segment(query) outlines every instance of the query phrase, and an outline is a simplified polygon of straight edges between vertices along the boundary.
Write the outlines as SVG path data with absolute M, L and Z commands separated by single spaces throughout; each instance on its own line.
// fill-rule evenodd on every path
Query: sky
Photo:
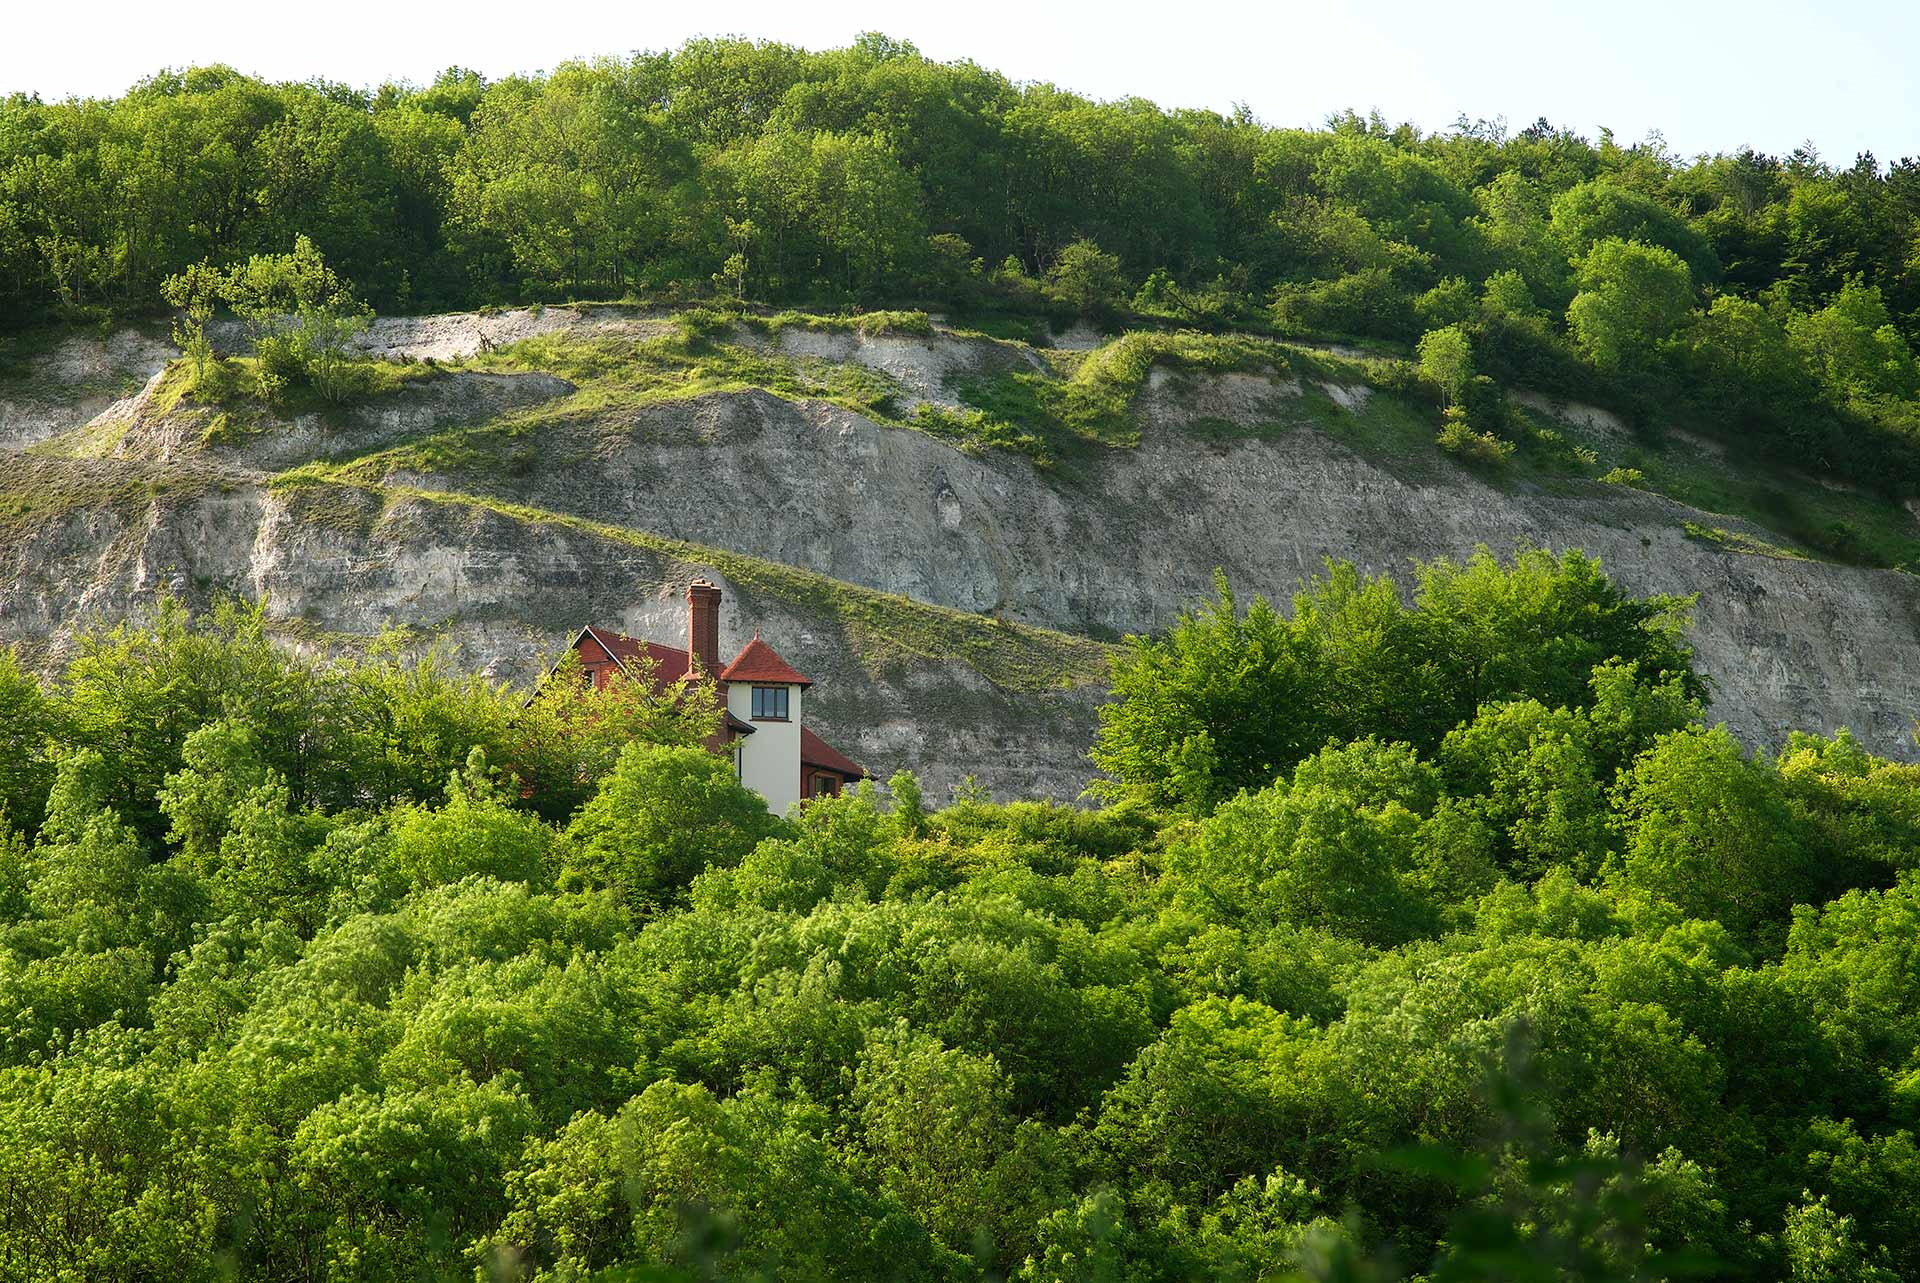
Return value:
M 1682 156 L 1749 146 L 1780 154 L 1810 140 L 1830 162 L 1846 163 L 1864 149 L 1883 160 L 1920 153 L 1920 76 L 1910 69 L 1920 42 L 1920 4 L 1912 0 L 1605 0 L 1574 5 L 1545 0 L 1451 4 L 1398 0 L 1346 3 L 1034 0 L 904 4 L 849 0 L 658 4 L 647 1 L 333 0 L 272 6 L 256 0 L 189 0 L 181 5 L 94 0 L 0 0 L 0 93 L 37 92 L 47 98 L 114 95 L 157 69 L 221 61 L 272 79 L 324 78 L 368 87 L 389 80 L 428 81 L 442 67 L 461 64 L 490 76 L 549 68 L 569 58 L 673 47 L 695 35 L 738 35 L 821 48 L 841 46 L 861 31 L 880 30 L 939 60 L 967 58 L 1019 80 L 1042 80 L 1101 99 L 1137 94 L 1169 107 L 1228 109 L 1241 102 L 1270 124 L 1310 126 L 1347 107 L 1437 131 L 1465 116 L 1506 119 L 1515 130 L 1542 116 L 1594 138 L 1603 125 L 1626 143 L 1657 129 Z

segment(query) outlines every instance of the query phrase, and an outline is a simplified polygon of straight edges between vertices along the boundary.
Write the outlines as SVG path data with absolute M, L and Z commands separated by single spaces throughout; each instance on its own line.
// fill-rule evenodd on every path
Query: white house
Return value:
M 651 678 L 659 690 L 684 682 L 710 680 L 718 684 L 727 710 L 709 745 L 732 754 L 738 779 L 764 797 L 774 814 L 783 814 L 797 803 L 817 796 L 838 795 L 846 784 L 867 778 L 868 772 L 804 725 L 805 694 L 813 684 L 756 634 L 724 667 L 718 657 L 720 589 L 705 579 L 689 584 L 686 649 L 631 638 L 612 630 L 586 624 L 569 643 L 587 676 L 598 687 L 604 687 L 614 671 L 632 675 L 647 668 L 640 660 L 651 661 Z

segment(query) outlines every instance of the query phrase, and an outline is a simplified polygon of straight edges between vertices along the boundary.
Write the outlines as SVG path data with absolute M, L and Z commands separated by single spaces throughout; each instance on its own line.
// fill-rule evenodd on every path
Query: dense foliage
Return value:
M 1116 799 L 1096 811 L 960 795 L 930 812 L 912 778 L 774 818 L 697 739 L 714 706 L 556 680 L 534 698 L 457 673 L 443 656 L 306 659 L 270 645 L 257 612 L 232 606 L 195 621 L 168 603 L 143 625 L 90 635 L 51 685 L 0 659 L 0 1275 L 0 1279 L 900 1278 L 1059 1281 L 1289 1278 L 1652 1279 L 1704 1268 L 1718 1277 L 1885 1283 L 1920 1272 L 1920 769 L 1873 759 L 1848 737 L 1797 736 L 1772 759 L 1705 725 L 1673 602 L 1626 597 L 1579 555 L 1424 567 L 1411 606 L 1343 566 L 1301 595 L 1291 618 L 1221 600 L 1123 657 L 1101 748 Z
M 1432 135 L 1346 114 L 1319 130 L 1271 128 L 1242 114 L 1163 110 L 1143 101 L 1094 102 L 1045 84 L 1018 85 L 972 63 L 935 64 L 901 43 L 873 35 L 835 52 L 723 39 L 491 82 L 454 68 L 427 87 L 265 83 L 220 66 L 157 74 L 116 99 L 49 103 L 17 94 L 0 104 L 0 318 L 154 312 L 167 279 L 205 261 L 213 272 L 292 249 L 303 234 L 366 302 L 387 311 L 539 299 L 709 295 L 864 305 L 911 298 L 969 311 L 1124 314 L 1171 324 L 1362 336 L 1407 344 L 1442 331 L 1457 379 L 1451 443 L 1489 458 L 1501 449 L 1499 407 L 1471 396 L 1476 374 L 1611 403 L 1638 414 L 1688 415 L 1742 441 L 1892 488 L 1919 482 L 1920 164 L 1735 153 L 1685 160 L 1660 143 L 1594 142 L 1542 121 L 1516 132 L 1482 121 Z

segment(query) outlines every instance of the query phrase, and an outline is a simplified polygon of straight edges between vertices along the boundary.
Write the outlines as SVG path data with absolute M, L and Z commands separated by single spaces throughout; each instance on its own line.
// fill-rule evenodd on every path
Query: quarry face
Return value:
M 163 587 L 195 599 L 225 590 L 260 597 L 294 644 L 320 645 L 403 624 L 458 645 L 469 662 L 501 677 L 526 678 L 581 622 L 599 622 L 641 637 L 666 628 L 687 578 L 704 573 L 726 587 L 722 645 L 737 646 L 757 627 L 820 685 L 810 716 L 876 773 L 915 769 L 937 795 L 969 773 L 1003 798 L 1079 795 L 1103 690 L 1097 680 L 1013 689 L 961 655 L 876 646 L 830 592 L 777 591 L 700 550 L 716 550 L 973 615 L 1106 641 L 1165 628 L 1184 606 L 1210 595 L 1216 567 L 1239 592 L 1283 600 L 1331 556 L 1406 580 L 1411 561 L 1534 545 L 1587 550 L 1629 591 L 1696 595 L 1692 641 L 1715 694 L 1709 712 L 1753 747 L 1777 747 L 1788 730 L 1850 728 L 1873 753 L 1911 760 L 1920 686 L 1920 582 L 1908 574 L 1747 553 L 1687 534 L 1694 512 L 1659 496 L 1589 482 L 1547 489 L 1489 482 L 1462 468 L 1417 468 L 1353 446 L 1336 424 L 1286 416 L 1305 390 L 1287 379 L 1234 374 L 1151 378 L 1137 400 L 1140 445 L 1106 450 L 1072 470 L 1046 470 L 1011 452 L 972 453 L 840 407 L 746 388 L 605 411 L 550 430 L 503 468 L 458 476 L 398 467 L 360 489 L 323 496 L 270 483 L 275 474 L 311 459 L 341 459 L 569 394 L 573 386 L 549 375 L 442 374 L 344 422 L 293 421 L 231 448 L 210 450 L 144 401 L 170 349 L 148 338 L 71 339 L 24 390 L 0 391 L 0 455 L 18 487 L 46 497 L 0 544 L 0 638 L 51 664 L 84 621 L 125 615 Z M 778 340 L 782 348 L 887 372 L 912 396 L 937 405 L 951 376 L 1004 358 L 968 338 L 838 335 Z M 552 308 L 541 314 L 384 320 L 367 340 L 382 355 L 454 358 L 529 333 L 616 323 L 643 337 L 661 323 L 645 316 L 602 321 Z M 1374 411 L 1366 387 L 1318 388 L 1358 424 Z M 1223 441 L 1194 426 L 1235 420 L 1287 426 Z M 485 503 L 435 501 L 480 490 Z

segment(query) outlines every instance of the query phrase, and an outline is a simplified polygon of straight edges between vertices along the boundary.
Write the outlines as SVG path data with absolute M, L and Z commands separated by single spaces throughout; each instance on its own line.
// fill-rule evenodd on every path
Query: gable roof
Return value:
M 810 686 L 812 681 L 789 665 L 775 650 L 756 635 L 718 675 L 720 680 L 728 682 L 753 682 Z
M 654 681 L 661 686 L 685 678 L 691 665 L 688 652 L 684 649 L 636 639 L 590 624 L 583 627 L 568 649 L 576 648 L 581 637 L 591 637 L 611 656 L 624 672 L 631 661 L 646 660 L 652 662 Z
M 585 625 L 573 638 L 567 649 L 577 649 L 581 640 L 590 637 L 613 659 L 623 673 L 629 673 L 628 662 L 646 660 L 653 663 L 653 681 L 656 691 L 664 691 L 674 684 L 688 680 L 690 665 L 687 650 L 636 639 L 593 625 Z M 757 728 L 723 708 L 723 726 L 734 734 L 754 734 Z
M 833 771 L 855 780 L 867 778 L 867 773 L 863 767 L 835 749 L 818 735 L 803 725 L 800 731 L 800 755 L 803 768 L 810 767 Z

